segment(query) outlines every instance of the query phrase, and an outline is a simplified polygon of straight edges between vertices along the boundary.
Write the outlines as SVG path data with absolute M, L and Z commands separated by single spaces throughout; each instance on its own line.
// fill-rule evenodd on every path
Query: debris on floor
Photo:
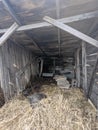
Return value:
M 60 88 L 64 88 L 69 89 L 70 85 L 69 82 L 65 76 L 58 76 L 58 75 L 53 78 L 56 80 L 57 84 Z
M 94 108 L 92 106 L 85 98 L 83 94 L 80 90 L 79 88 L 71 88 L 67 90 L 68 89 L 61 89 L 54 84 L 50 84 L 52 85 L 43 85 L 40 91 L 40 92 L 45 94 L 48 97 L 43 99 L 39 101 L 33 109 L 32 108 L 29 103 L 27 98 L 22 98 L 18 97 L 14 99 L 8 103 L 3 106 L 0 110 L 0 130 L 95 130 L 95 122 L 96 112 Z
M 37 103 L 44 98 L 48 98 L 47 97 L 45 94 L 41 93 L 35 93 L 29 96 L 27 96 L 28 99 L 32 107 L 34 107 L 36 104 Z

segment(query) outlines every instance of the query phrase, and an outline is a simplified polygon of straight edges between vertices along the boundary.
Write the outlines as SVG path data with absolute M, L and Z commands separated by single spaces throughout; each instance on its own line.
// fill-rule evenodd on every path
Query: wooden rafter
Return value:
M 63 23 L 69 23 L 83 20 L 93 18 L 98 17 L 98 10 L 96 11 L 95 11 L 87 13 L 82 14 L 69 17 L 60 19 L 56 20 Z M 15 31 L 23 31 L 30 30 L 38 28 L 47 27 L 52 26 L 52 25 L 46 22 L 40 22 L 42 23 L 38 23 L 26 25 L 21 26 Z M 0 33 L 4 33 L 9 29 L 7 28 L 5 29 L 0 29 Z
M 58 21 L 47 16 L 46 15 L 43 19 L 48 22 L 57 27 L 63 30 L 64 31 L 65 31 L 75 36 L 88 43 L 96 47 L 98 47 L 98 41 L 94 39 L 79 31 L 69 26 Z
M 17 23 L 15 23 L 3 34 L 4 35 L 0 37 L 0 46 L 2 46 L 6 41 L 16 30 L 19 26 Z
M 17 23 L 20 25 L 22 25 L 22 23 L 20 19 L 16 14 L 14 10 L 11 6 L 9 1 L 8 0 L 4 0 L 2 1 L 4 5 L 12 17 L 15 21 Z M 31 38 L 34 45 L 38 48 L 39 48 L 40 52 L 41 51 L 45 56 L 46 54 L 42 49 L 33 39 L 30 33 L 29 32 L 25 32 L 26 35 Z

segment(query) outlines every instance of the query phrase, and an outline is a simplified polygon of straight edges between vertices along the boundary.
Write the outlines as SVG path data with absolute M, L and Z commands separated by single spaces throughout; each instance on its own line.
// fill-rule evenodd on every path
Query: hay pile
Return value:
M 37 104 L 35 108 L 32 109 L 27 99 L 21 100 L 19 98 L 15 99 L 9 103 L 4 105 L 0 110 L 0 130 L 95 130 L 95 119 L 96 113 L 92 106 L 86 101 L 79 89 L 75 88 L 71 88 L 70 90 L 61 90 L 57 87 L 52 85 L 50 86 L 48 86 L 44 85 L 41 91 L 45 93 L 47 96 L 47 98 L 42 100 Z

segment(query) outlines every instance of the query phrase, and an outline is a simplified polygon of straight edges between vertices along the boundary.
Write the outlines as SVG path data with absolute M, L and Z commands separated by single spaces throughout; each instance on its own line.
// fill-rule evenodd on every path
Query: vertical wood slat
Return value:
M 0 86 L 2 89 L 3 90 L 3 81 L 4 83 L 3 74 L 3 70 L 2 63 L 3 65 L 2 60 L 2 48 L 0 48 Z M 5 93 L 3 91 L 4 97 L 5 95 Z
M 2 61 L 1 52 L 1 48 L 0 50 L 0 68 L 2 67 Z M 2 69 L 0 69 L 0 86 L 1 86 L 1 77 L 2 79 L 1 75 L 2 76 L 1 72 L 2 74 Z
M 31 61 L 32 57 L 35 57 L 32 54 L 32 52 L 30 52 L 20 47 L 19 47 L 13 43 L 8 40 L 8 42 L 3 45 L 0 49 L 1 58 L 0 58 L 2 62 L 2 65 L 0 61 L 0 72 L 2 72 L 0 78 L 1 76 L 1 86 L 3 90 L 5 99 L 6 102 L 14 96 L 16 95 L 17 91 L 17 89 L 21 87 L 19 83 L 19 85 L 17 88 L 16 83 L 16 79 L 15 74 L 19 69 L 23 67 L 30 61 Z M 31 75 L 36 75 L 36 63 L 34 60 L 34 66 L 32 62 L 32 68 L 33 68 L 31 71 L 31 66 L 27 69 L 22 78 L 22 81 L 20 78 L 19 81 L 23 86 L 22 85 L 22 89 L 26 84 L 29 79 L 30 79 L 30 75 L 33 74 Z M 26 78 L 27 76 L 27 80 Z
M 97 55 L 96 62 L 94 67 L 90 81 L 90 83 L 87 94 L 87 98 L 90 98 L 92 91 L 95 79 L 96 75 L 96 72 L 98 68 L 97 69 L 98 65 L 98 53 Z
M 4 48 L 3 47 L 2 48 L 0 48 L 0 52 L 1 52 L 1 58 L 2 58 L 2 65 L 0 69 L 1 69 L 2 72 L 2 76 L 1 76 L 1 88 L 2 88 L 4 95 L 5 98 L 5 102 L 7 102 L 9 98 L 9 93 L 7 93 L 9 91 L 8 89 L 9 89 L 9 87 L 7 87 L 8 84 L 7 84 L 8 80 L 7 79 L 9 79 L 7 78 L 8 76 L 7 77 L 6 60 L 5 60 L 5 56 L 3 55 L 3 52 L 4 50 L 3 50 Z M 5 47 L 5 52 L 6 52 L 6 47 Z M 7 78 L 7 79 L 6 78 Z
M 80 59 L 79 58 L 80 48 L 78 48 L 76 52 L 76 75 L 77 83 L 77 87 L 80 87 Z
M 82 81 L 83 85 L 82 83 L 83 86 L 82 86 L 84 90 L 85 94 L 86 97 L 87 91 L 87 73 L 86 60 L 86 43 L 84 42 L 82 42 Z

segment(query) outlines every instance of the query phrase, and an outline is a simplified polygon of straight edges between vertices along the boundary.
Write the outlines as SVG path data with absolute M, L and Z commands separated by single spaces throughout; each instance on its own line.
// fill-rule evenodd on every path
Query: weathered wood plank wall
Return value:
M 22 90 L 27 83 L 28 81 L 29 83 L 30 77 L 31 75 L 35 76 L 37 72 L 37 70 L 36 63 L 37 65 L 35 58 L 31 52 L 20 47 L 13 43 L 9 41 L 3 45 L 0 49 L 0 74 L 1 86 L 3 90 L 5 98 L 5 101 L 7 101 L 12 98 L 12 97 L 16 95 L 17 91 L 18 87 L 17 89 L 16 80 L 16 73 L 33 59 L 32 64 L 28 66 L 28 68 L 24 71 L 24 75 L 21 76 L 19 80 L 20 80 L 22 86 L 19 86 Z M 20 87 L 22 87 L 24 87 L 22 88 Z
M 1 54 L 1 50 L 0 52 L 0 69 L 1 67 L 2 63 Z M 1 68 L 0 70 L 0 86 L 1 84 Z
M 81 45 L 81 49 L 79 55 L 80 61 L 79 65 L 80 63 L 80 85 L 83 89 L 86 97 L 88 94 L 88 89 L 89 87 L 92 74 L 92 72 L 93 72 L 96 61 L 97 55 L 93 55 L 89 56 L 91 54 L 96 54 L 94 53 L 98 52 L 98 48 L 88 44 L 86 44 L 86 61 L 87 75 L 87 85 L 84 89 L 83 86 L 83 74 L 82 69 L 83 71 L 82 60 L 82 43 Z M 93 87 L 90 98 L 91 100 L 94 104 L 97 109 L 98 109 L 98 70 L 97 68 L 96 76 Z
M 88 54 L 87 58 L 87 66 L 88 64 L 87 69 L 87 84 L 88 82 L 87 86 L 89 87 L 92 74 L 96 61 L 97 56 L 96 58 L 97 55 L 95 55 L 89 56 L 89 54 L 93 54 L 97 52 L 98 52 L 98 48 L 94 47 L 90 45 L 87 45 L 87 56 Z M 98 82 L 97 84 L 98 80 L 98 77 L 96 73 L 95 83 L 94 81 L 94 83 L 91 94 L 90 98 L 98 110 Z

